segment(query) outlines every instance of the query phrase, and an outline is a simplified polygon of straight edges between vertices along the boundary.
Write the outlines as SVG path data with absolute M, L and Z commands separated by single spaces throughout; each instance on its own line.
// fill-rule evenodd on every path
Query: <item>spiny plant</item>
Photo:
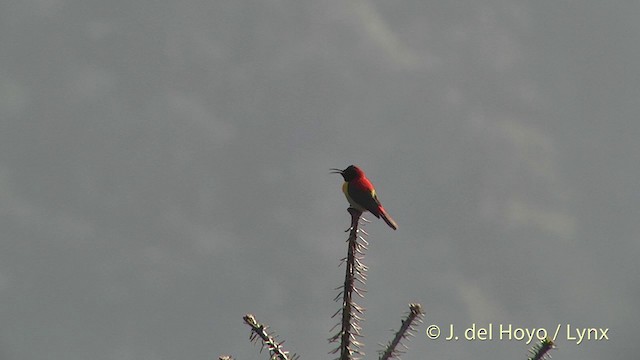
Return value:
M 340 321 L 329 331 L 340 330 L 328 339 L 330 343 L 340 343 L 330 353 L 339 355 L 335 360 L 357 360 L 366 354 L 362 350 L 363 344 L 361 340 L 362 336 L 360 323 L 364 320 L 365 308 L 357 304 L 354 298 L 354 294 L 360 298 L 364 298 L 368 267 L 364 263 L 365 252 L 369 244 L 365 237 L 369 235 L 361 227 L 369 221 L 362 217 L 362 212 L 350 207 L 348 211 L 351 217 L 350 227 L 346 231 L 350 233 L 347 242 L 347 256 L 341 259 L 340 265 L 345 267 L 345 276 L 343 284 L 335 289 L 339 291 L 333 300 L 341 304 L 340 308 L 333 314 L 332 318 L 339 317 Z M 254 315 L 248 314 L 243 317 L 245 323 L 251 328 L 250 340 L 261 344 L 261 350 L 268 349 L 270 359 L 289 360 L 296 360 L 300 358 L 296 353 L 291 355 L 283 347 L 284 341 L 280 341 L 274 333 L 269 331 L 269 327 L 257 321 Z M 421 304 L 409 304 L 409 311 L 401 326 L 393 338 L 384 349 L 379 351 L 380 359 L 386 360 L 394 358 L 403 353 L 399 346 L 406 348 L 402 341 L 412 336 L 416 325 L 422 321 L 424 314 Z M 220 355 L 219 360 L 229 360 L 233 358 L 228 355 Z
M 341 353 L 337 359 L 343 360 L 352 359 L 357 359 L 359 355 L 364 355 L 361 349 L 363 345 L 358 339 L 362 337 L 360 323 L 363 319 L 365 309 L 356 303 L 353 297 L 353 292 L 362 299 L 366 291 L 364 287 L 366 283 L 367 277 L 366 273 L 368 269 L 363 260 L 368 243 L 362 234 L 367 235 L 367 233 L 360 229 L 359 224 L 362 213 L 353 208 L 349 208 L 349 212 L 351 216 L 350 234 L 347 241 L 348 245 L 347 256 L 341 259 L 341 265 L 345 264 L 345 279 L 342 289 L 338 286 L 339 294 L 333 299 L 336 301 L 341 301 L 341 308 L 331 317 L 334 318 L 340 313 L 341 321 L 330 330 L 332 331 L 340 325 L 340 331 L 328 340 L 332 343 L 340 341 L 340 345 L 329 353 Z
M 252 314 L 246 314 L 243 318 L 246 324 L 251 327 L 250 341 L 255 342 L 261 341 L 261 351 L 266 348 L 269 351 L 270 359 L 289 360 L 297 360 L 299 357 L 295 354 L 289 355 L 289 352 L 283 349 L 282 345 L 285 341 L 278 341 L 276 335 L 268 332 L 268 326 L 259 323 Z
M 409 311 L 405 319 L 403 319 L 402 324 L 398 331 L 396 332 L 394 337 L 384 349 L 384 350 L 379 351 L 380 356 L 379 360 L 387 360 L 398 356 L 399 355 L 404 353 L 404 350 L 397 349 L 400 344 L 406 351 L 407 347 L 402 343 L 402 339 L 406 339 L 414 336 L 416 331 L 415 324 L 420 322 L 421 324 L 424 313 L 421 304 L 409 304 Z
M 354 298 L 354 294 L 360 298 L 364 298 L 368 267 L 364 263 L 365 252 L 369 244 L 365 237 L 369 235 L 361 227 L 370 222 L 362 217 L 362 212 L 350 207 L 348 211 L 351 217 L 350 227 L 346 231 L 350 233 L 347 240 L 347 256 L 341 259 L 340 266 L 345 265 L 345 276 L 343 284 L 335 289 L 339 292 L 333 300 L 340 303 L 340 308 L 331 317 L 341 319 L 329 332 L 340 329 L 328 339 L 330 343 L 339 343 L 329 354 L 340 354 L 334 360 L 358 360 L 365 356 L 363 348 L 361 323 L 364 319 L 365 308 L 357 304 Z M 396 331 L 392 340 L 386 346 L 379 344 L 384 348 L 378 351 L 379 360 L 399 359 L 407 348 L 403 341 L 413 336 L 417 330 L 416 326 L 422 322 L 424 317 L 423 307 L 417 303 L 410 303 L 408 312 L 402 321 L 400 328 Z M 280 341 L 274 333 L 269 331 L 269 327 L 257 321 L 254 315 L 248 314 L 243 317 L 245 323 L 251 327 L 250 340 L 261 345 L 260 353 L 267 348 L 271 360 L 300 360 L 298 354 L 291 354 L 283 348 L 284 341 Z M 531 356 L 527 360 L 544 360 L 549 357 L 548 351 L 555 348 L 553 341 L 547 338 L 529 350 Z M 218 360 L 232 360 L 231 355 L 221 355 Z
M 543 339 L 540 343 L 533 346 L 528 352 L 532 355 L 527 360 L 544 360 L 551 357 L 548 353 L 551 350 L 557 348 L 555 344 L 552 339 L 548 338 Z

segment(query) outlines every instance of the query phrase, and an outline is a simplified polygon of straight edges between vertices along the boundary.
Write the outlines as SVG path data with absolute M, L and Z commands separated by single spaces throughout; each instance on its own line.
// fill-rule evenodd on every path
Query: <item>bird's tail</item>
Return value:
M 385 222 L 394 230 L 396 230 L 398 227 L 397 223 L 392 219 L 381 205 L 379 208 L 379 211 L 380 215 Z

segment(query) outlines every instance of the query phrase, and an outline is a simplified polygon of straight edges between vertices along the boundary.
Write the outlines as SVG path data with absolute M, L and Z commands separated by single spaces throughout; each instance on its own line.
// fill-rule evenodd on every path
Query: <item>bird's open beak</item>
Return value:
M 343 170 L 339 169 L 332 168 L 331 170 L 330 168 L 331 172 L 331 173 L 338 174 L 343 174 Z

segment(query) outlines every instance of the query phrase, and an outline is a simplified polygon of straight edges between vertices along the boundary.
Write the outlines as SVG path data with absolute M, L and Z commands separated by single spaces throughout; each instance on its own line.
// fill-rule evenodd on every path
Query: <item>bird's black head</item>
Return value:
M 331 169 L 332 173 L 336 173 L 341 174 L 345 181 L 348 182 L 361 176 L 362 176 L 363 173 L 361 169 L 354 165 L 349 165 L 346 169 L 342 170 L 338 169 Z

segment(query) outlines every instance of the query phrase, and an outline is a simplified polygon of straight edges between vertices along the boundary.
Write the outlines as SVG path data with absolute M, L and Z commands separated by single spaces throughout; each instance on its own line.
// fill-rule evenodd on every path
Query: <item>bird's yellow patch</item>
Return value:
M 344 182 L 342 186 L 342 190 L 350 205 L 354 208 L 362 212 L 368 211 L 367 210 L 358 204 L 349 196 L 348 189 L 349 184 L 348 182 Z M 375 189 L 373 193 L 375 197 Z

